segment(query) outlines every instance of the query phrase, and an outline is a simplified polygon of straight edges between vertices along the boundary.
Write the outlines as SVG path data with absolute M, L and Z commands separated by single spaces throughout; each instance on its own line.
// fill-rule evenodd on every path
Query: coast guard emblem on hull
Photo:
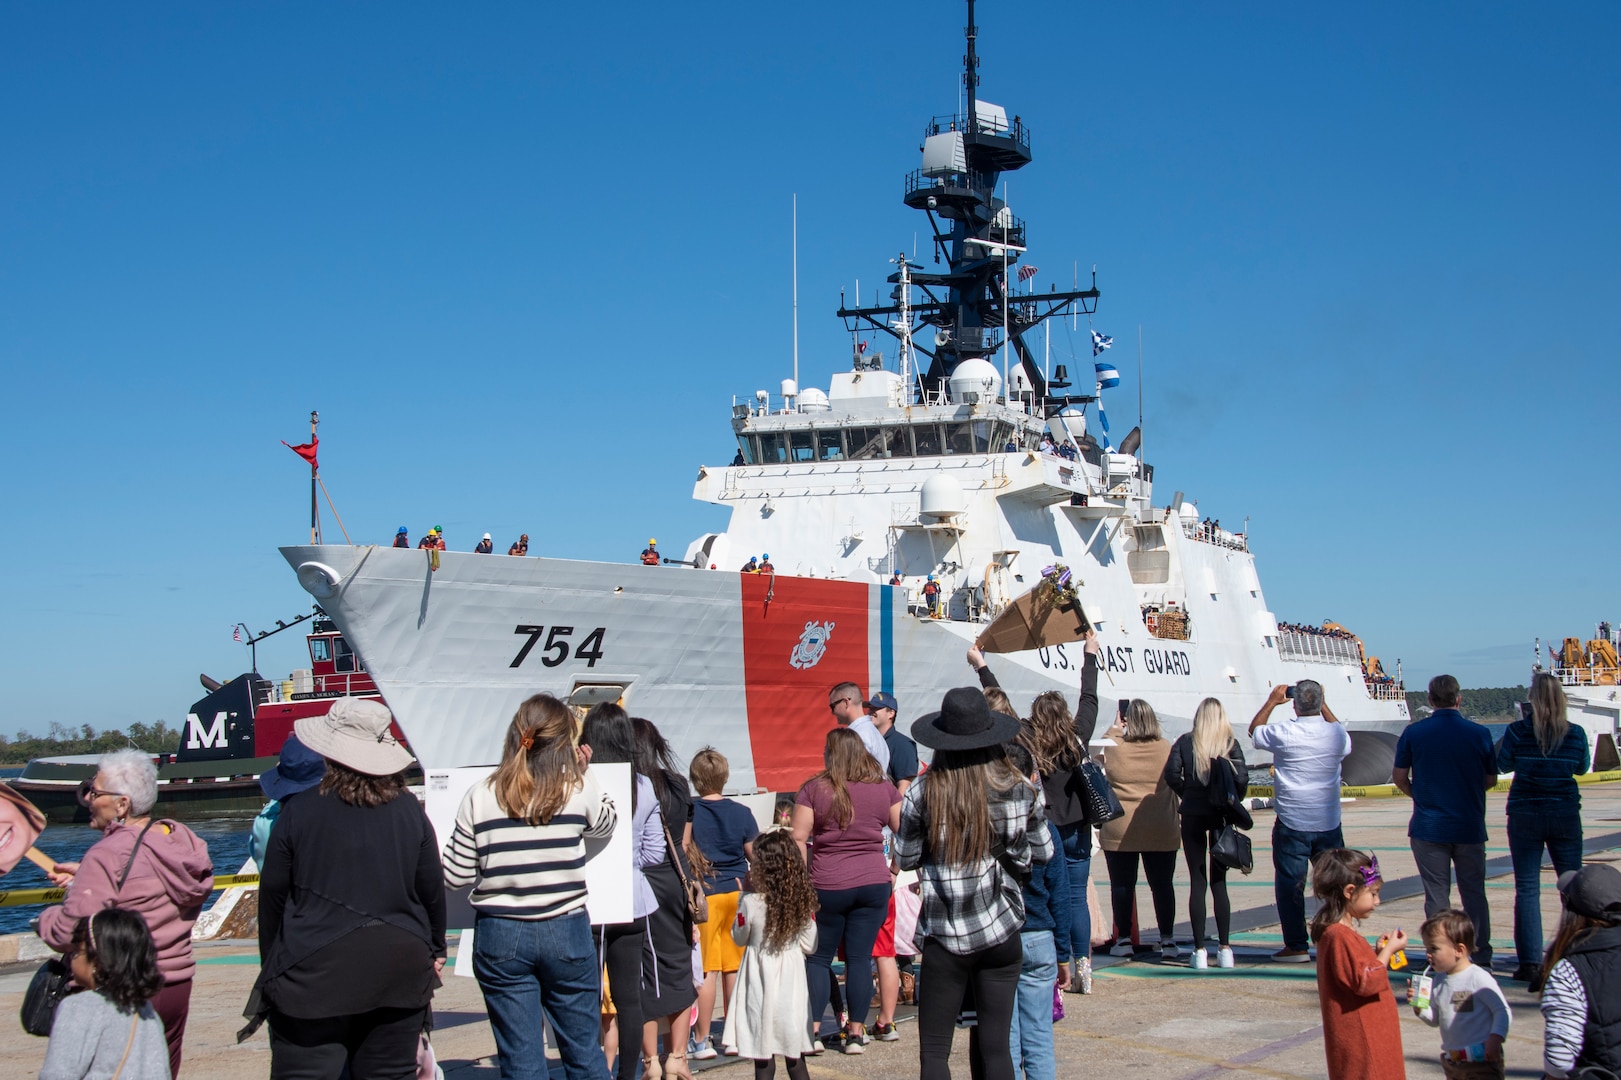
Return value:
M 831 621 L 819 623 L 813 621 L 805 623 L 805 629 L 789 658 L 789 662 L 792 667 L 802 670 L 812 668 L 822 659 L 827 647 L 827 643 L 835 624 Z

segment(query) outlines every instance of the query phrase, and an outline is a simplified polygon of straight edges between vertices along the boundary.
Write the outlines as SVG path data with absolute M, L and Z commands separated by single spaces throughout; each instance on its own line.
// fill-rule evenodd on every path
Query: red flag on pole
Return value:
M 284 440 L 281 442 L 313 467 L 318 469 L 317 455 L 318 451 L 318 437 L 313 436 L 311 442 L 297 445 L 289 444 Z

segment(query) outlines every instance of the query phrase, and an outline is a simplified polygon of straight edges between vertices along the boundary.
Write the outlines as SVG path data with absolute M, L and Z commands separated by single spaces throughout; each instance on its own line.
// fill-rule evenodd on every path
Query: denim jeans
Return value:
M 1016 1070 L 1022 1066 L 1024 1080 L 1056 1080 L 1053 1032 L 1053 1003 L 1057 974 L 1056 949 L 1051 930 L 1021 932 L 1023 955 L 1010 1034 L 1010 1047 Z
M 1070 934 L 1071 955 L 1077 960 L 1091 956 L 1091 921 L 1087 898 L 1087 890 L 1090 872 L 1091 852 L 1091 830 L 1086 826 L 1075 824 L 1058 827 L 1069 878 L 1071 919 Z
M 887 882 L 839 890 L 817 890 L 819 905 L 816 915 L 818 938 L 816 951 L 805 959 L 811 1019 L 818 1025 L 831 997 L 832 977 L 831 965 L 841 943 L 845 946 L 846 981 L 845 999 L 850 1023 L 865 1025 L 871 1007 L 872 987 L 872 954 L 877 936 L 887 916 L 892 887 Z
M 543 1016 L 551 1022 L 567 1080 L 607 1080 L 606 1064 L 598 1044 L 600 1005 L 600 970 L 587 913 L 582 909 L 547 920 L 518 920 L 478 913 L 475 924 L 473 967 L 487 1007 L 503 1080 L 548 1080 L 542 1024 Z M 622 1052 L 635 1058 L 641 1035 L 640 1026 L 621 1035 Z
M 1553 814 L 1520 811 L 1509 815 L 1507 831 L 1515 882 L 1514 937 L 1518 965 L 1536 966 L 1543 960 L 1543 942 L 1540 903 L 1540 875 L 1543 851 L 1545 846 L 1557 874 L 1581 868 L 1583 843 L 1580 812 Z
M 1304 891 L 1312 860 L 1322 852 L 1344 846 L 1341 826 L 1321 832 L 1298 831 L 1286 826 L 1280 819 L 1275 821 L 1272 837 L 1272 855 L 1275 874 L 1275 901 L 1280 919 L 1285 949 L 1305 951 L 1310 946 L 1306 927 Z

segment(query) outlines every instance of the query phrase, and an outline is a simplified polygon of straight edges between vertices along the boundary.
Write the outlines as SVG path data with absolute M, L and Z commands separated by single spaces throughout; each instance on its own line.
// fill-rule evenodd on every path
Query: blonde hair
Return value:
M 1192 744 L 1196 773 L 1201 783 L 1208 783 L 1212 765 L 1215 759 L 1226 756 L 1234 746 L 1235 740 L 1224 708 L 1219 700 L 1212 697 L 1202 700 L 1195 712 L 1192 730 Z
M 1545 756 L 1553 753 L 1562 743 L 1569 729 L 1567 714 L 1567 699 L 1559 680 L 1549 673 L 1534 674 L 1530 689 L 1534 731 L 1539 745 Z
M 1124 742 L 1152 742 L 1163 738 L 1161 727 L 1154 709 L 1143 699 L 1131 699 L 1124 724 Z
M 711 746 L 705 746 L 694 755 L 689 766 L 689 775 L 699 796 L 721 793 L 729 777 L 729 761 L 717 750 Z
M 999 687 L 986 687 L 983 692 L 988 704 L 992 711 L 1015 717 L 1018 715 L 1006 693 Z
M 545 693 L 533 695 L 519 706 L 506 735 L 501 763 L 488 782 L 499 806 L 508 816 L 531 825 L 546 825 L 583 783 L 574 745 L 577 723 L 573 711 L 558 698 Z

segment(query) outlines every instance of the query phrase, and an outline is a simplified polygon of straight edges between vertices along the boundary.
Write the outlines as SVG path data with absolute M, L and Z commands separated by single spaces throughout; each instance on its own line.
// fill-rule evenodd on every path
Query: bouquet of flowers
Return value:
M 1075 608 L 1079 602 L 1077 590 L 1084 582 L 1073 577 L 1071 569 L 1062 564 L 1055 564 L 1044 569 L 1041 578 L 1034 591 L 1036 598 L 1058 610 L 1065 611 Z

